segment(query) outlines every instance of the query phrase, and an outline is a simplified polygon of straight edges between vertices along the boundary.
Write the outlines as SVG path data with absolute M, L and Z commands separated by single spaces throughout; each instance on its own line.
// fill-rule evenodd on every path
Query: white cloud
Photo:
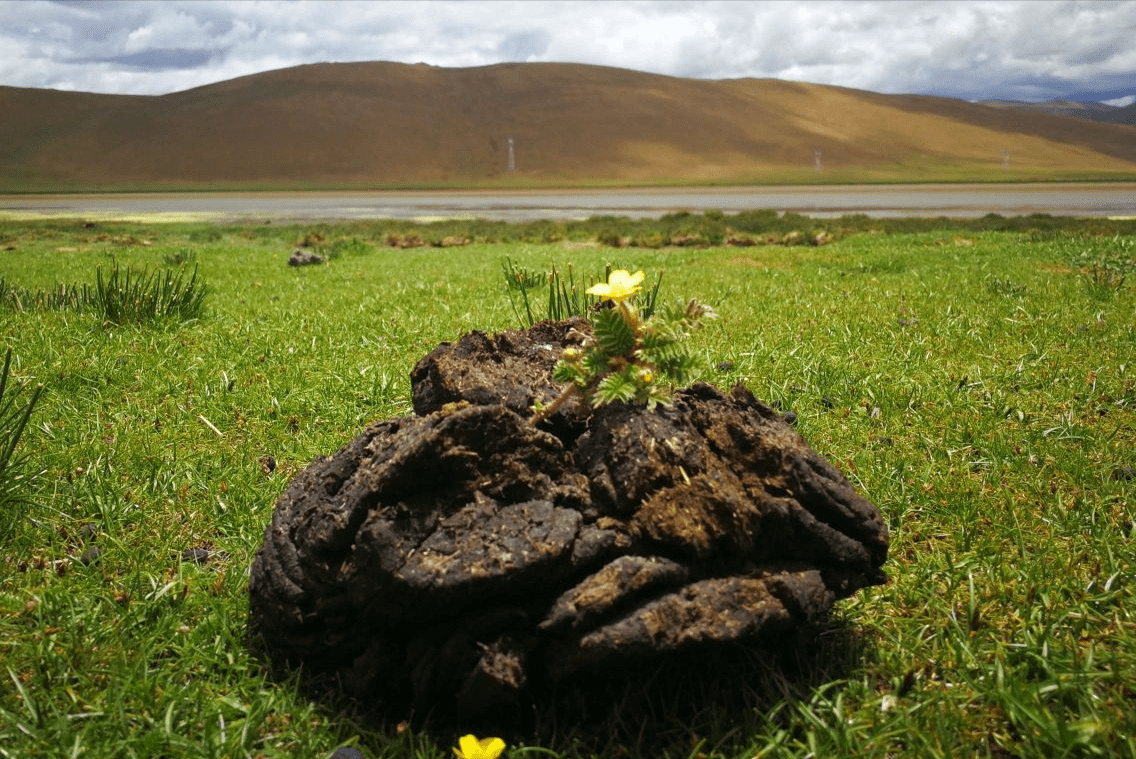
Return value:
M 1120 107 L 1125 107 L 1136 103 L 1136 94 L 1123 97 L 1101 101 L 1105 104 Z
M 532 1 L 367 2 L 196 0 L 97 2 L 37 2 L 0 0 L 0 83 L 19 86 L 71 88 L 95 91 L 158 94 L 278 67 L 325 61 L 387 60 L 470 67 L 505 61 L 565 61 L 607 65 L 673 75 L 713 78 L 776 77 L 888 92 L 921 92 L 967 98 L 1049 99 L 1075 92 L 1098 92 L 1106 98 L 1124 91 L 1136 75 L 1136 52 L 1128 38 L 1136 23 L 1136 3 L 1051 1 L 905 0 L 901 2 L 805 1 L 606 2 Z
M 175 11 L 169 15 L 159 16 L 152 22 L 131 30 L 127 35 L 122 48 L 125 53 L 131 53 L 153 49 L 195 48 L 209 43 L 209 31 L 201 25 L 199 20 L 182 11 Z

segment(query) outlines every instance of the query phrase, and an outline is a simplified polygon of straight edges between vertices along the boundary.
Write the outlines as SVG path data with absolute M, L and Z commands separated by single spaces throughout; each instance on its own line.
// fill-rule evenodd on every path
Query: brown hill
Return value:
M 1054 100 L 1038 103 L 1009 100 L 978 101 L 983 105 L 1001 108 L 1007 108 L 1041 112 L 1095 121 L 1131 124 L 1136 124 L 1136 103 L 1121 107 L 1098 102 L 1090 102 L 1063 100 Z
M 613 183 L 999 179 L 1132 176 L 1136 171 L 1136 132 L 1131 126 L 1090 122 L 941 98 L 885 95 L 827 86 L 752 79 L 710 81 L 670 77 L 596 66 L 534 63 L 459 69 L 377 62 L 309 65 L 259 74 L 163 96 L 120 96 L 0 87 L 0 190 L 234 187 L 250 188 Z M 508 138 L 514 139 L 516 171 L 508 171 Z M 818 150 L 822 172 L 814 172 Z

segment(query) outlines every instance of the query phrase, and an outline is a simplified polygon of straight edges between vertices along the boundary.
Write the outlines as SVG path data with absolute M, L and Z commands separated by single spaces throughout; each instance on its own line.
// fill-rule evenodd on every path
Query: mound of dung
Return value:
M 321 457 L 296 477 L 279 500 L 251 571 L 250 625 L 275 660 L 331 676 L 351 694 L 404 708 L 471 716 L 507 713 L 538 690 L 613 667 L 708 646 L 762 641 L 826 618 L 836 600 L 883 581 L 889 535 L 877 509 L 773 411 L 739 384 L 727 393 L 703 383 L 677 392 L 672 405 L 653 411 L 618 403 L 597 408 L 589 417 L 578 403 L 536 427 L 527 424 L 527 407 L 556 393 L 548 374 L 564 347 L 583 339 L 587 324 L 565 322 L 491 336 L 475 332 L 431 352 L 412 372 L 415 416 L 377 422 L 330 458 Z

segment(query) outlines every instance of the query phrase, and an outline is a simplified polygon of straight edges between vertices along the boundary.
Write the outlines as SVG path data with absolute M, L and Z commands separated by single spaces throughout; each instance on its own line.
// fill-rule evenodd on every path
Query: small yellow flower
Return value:
M 452 749 L 459 759 L 497 759 L 506 747 L 503 740 L 497 737 L 491 738 L 477 739 L 473 734 L 460 737 L 459 748 Z
M 614 270 L 610 273 L 608 282 L 594 285 L 585 292 L 589 294 L 597 295 L 605 298 L 609 298 L 617 303 L 626 300 L 636 293 L 640 291 L 639 283 L 643 281 L 645 275 L 642 270 L 632 274 L 625 270 Z
M 646 384 L 651 384 L 654 380 L 654 374 L 650 369 L 643 367 L 638 370 L 640 380 Z

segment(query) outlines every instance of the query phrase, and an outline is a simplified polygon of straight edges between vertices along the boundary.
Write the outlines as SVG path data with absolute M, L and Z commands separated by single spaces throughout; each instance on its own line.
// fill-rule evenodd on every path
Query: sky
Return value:
M 1032 101 L 1065 99 L 1125 105 L 1136 101 L 1136 0 L 928 0 L 664 1 L 306 0 L 0 0 L 0 85 L 136 95 L 159 95 L 260 72 L 308 63 L 380 60 L 457 67 L 536 61 L 597 64 L 675 76 L 713 79 L 765 77 L 857 88 L 876 92 L 929 94 L 970 100 L 997 99 Z

